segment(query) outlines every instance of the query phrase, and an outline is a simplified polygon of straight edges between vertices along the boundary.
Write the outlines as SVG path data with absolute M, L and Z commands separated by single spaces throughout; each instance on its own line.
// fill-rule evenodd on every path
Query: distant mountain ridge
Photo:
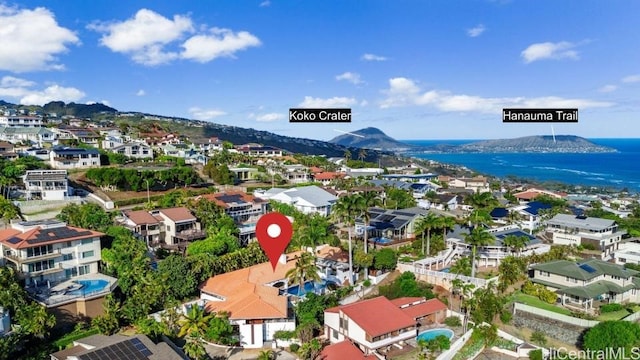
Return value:
M 341 135 L 328 141 L 331 143 L 349 147 L 372 149 L 376 149 L 399 152 L 411 150 L 416 148 L 415 146 L 398 141 L 390 137 L 378 128 L 369 127 Z
M 475 153 L 479 152 L 490 153 L 596 153 L 617 152 L 617 150 L 609 147 L 598 145 L 584 138 L 573 135 L 536 135 L 531 136 L 508 139 L 485 140 L 457 146 L 449 150 L 449 152 L 454 152 Z

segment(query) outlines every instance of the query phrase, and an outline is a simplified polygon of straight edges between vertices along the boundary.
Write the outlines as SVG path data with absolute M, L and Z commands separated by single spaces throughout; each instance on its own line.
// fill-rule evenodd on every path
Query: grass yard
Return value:
M 545 302 L 541 300 L 536 297 L 518 292 L 517 292 L 512 296 L 511 300 L 517 302 L 527 305 L 550 311 L 560 314 L 571 316 L 571 312 L 567 309 L 551 304 Z
M 622 309 L 617 311 L 606 313 L 600 314 L 597 318 L 598 321 L 602 321 L 619 320 L 631 314 L 627 309 Z

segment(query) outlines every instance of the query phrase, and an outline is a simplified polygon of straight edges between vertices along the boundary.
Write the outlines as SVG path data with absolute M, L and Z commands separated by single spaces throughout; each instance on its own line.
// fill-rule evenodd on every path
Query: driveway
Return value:
M 253 349 L 231 348 L 219 347 L 205 344 L 205 347 L 210 357 L 215 360 L 221 359 L 238 360 L 253 360 L 257 359 L 260 352 L 267 349 Z M 297 360 L 298 357 L 284 350 L 275 350 L 277 354 L 277 360 Z

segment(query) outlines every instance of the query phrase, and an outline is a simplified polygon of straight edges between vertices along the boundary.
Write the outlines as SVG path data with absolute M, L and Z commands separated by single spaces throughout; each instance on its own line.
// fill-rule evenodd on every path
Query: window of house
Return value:
M 626 263 L 626 258 L 619 258 L 619 260 L 618 258 L 619 262 L 624 263 Z
M 550 275 L 550 273 L 546 271 L 541 271 L 539 272 L 541 276 L 549 277 Z
M 72 260 L 73 258 L 73 254 L 63 254 L 63 260 L 65 261 Z
M 338 339 L 338 331 L 334 329 L 333 328 L 332 334 L 334 339 Z
M 567 282 L 577 283 L 577 279 L 570 277 L 567 276 L 566 279 Z
M 92 244 L 93 243 L 93 239 L 84 239 L 81 241 L 82 245 Z
M 78 266 L 78 274 L 81 275 L 89 274 L 90 272 L 90 266 L 88 265 Z
M 94 251 L 92 250 L 90 251 L 88 251 L 82 252 L 82 254 L 81 258 L 86 258 L 95 256 L 94 255 Z

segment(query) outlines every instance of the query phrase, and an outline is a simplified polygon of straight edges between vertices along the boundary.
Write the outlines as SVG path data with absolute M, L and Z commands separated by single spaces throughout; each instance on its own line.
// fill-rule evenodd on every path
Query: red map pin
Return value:
M 266 254 L 271 264 L 274 272 L 280 257 L 287 247 L 291 240 L 293 232 L 291 221 L 283 214 L 276 212 L 271 212 L 260 217 L 256 225 L 256 236 L 261 247 Z

